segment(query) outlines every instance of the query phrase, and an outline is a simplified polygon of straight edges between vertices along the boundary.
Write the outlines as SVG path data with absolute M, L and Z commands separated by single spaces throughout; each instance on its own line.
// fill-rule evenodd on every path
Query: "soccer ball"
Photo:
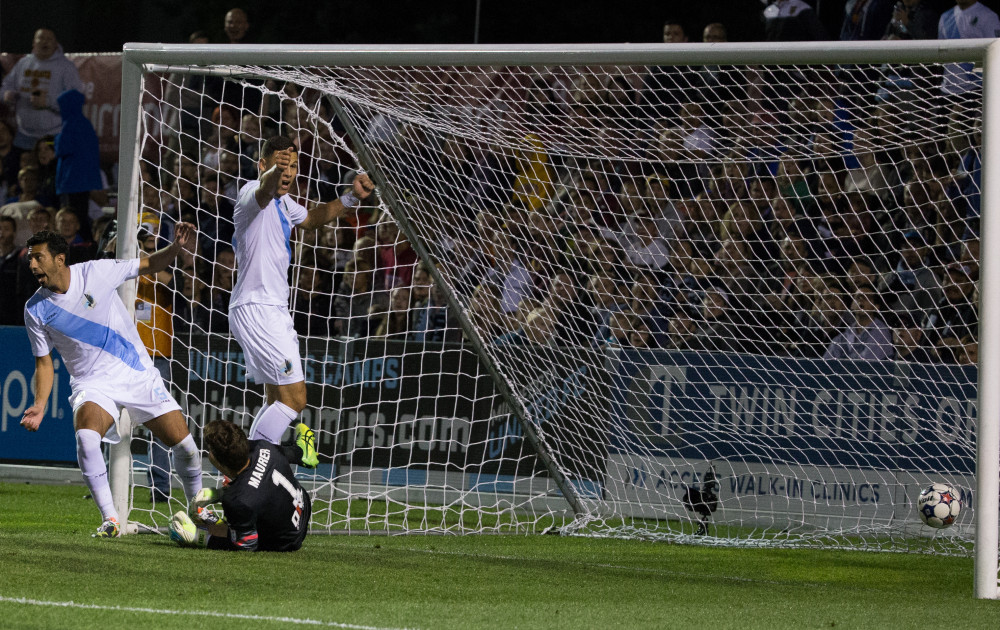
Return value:
M 917 501 L 917 507 L 920 518 L 926 524 L 935 528 L 946 528 L 953 524 L 960 513 L 962 505 L 959 492 L 949 484 L 935 483 L 923 490 L 920 494 Z

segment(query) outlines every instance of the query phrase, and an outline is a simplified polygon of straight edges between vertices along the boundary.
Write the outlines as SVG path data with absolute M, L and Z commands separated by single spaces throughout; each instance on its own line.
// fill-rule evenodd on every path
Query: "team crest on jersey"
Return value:
M 282 367 L 282 370 L 285 375 L 291 375 L 293 368 L 292 362 L 286 359 Z
M 82 299 L 84 304 L 86 308 L 91 309 L 96 305 L 96 301 L 93 296 L 88 293 L 84 293 Z

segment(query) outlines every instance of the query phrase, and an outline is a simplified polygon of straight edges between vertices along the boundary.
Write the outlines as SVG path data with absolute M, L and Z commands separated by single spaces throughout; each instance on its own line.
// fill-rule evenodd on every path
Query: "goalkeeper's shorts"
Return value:
M 287 308 L 271 305 L 243 304 L 230 309 L 229 317 L 230 329 L 243 351 L 248 375 L 258 384 L 285 385 L 304 381 L 298 336 Z
M 179 411 L 181 408 L 169 392 L 158 370 L 154 367 L 150 367 L 144 372 L 138 374 L 126 383 L 103 380 L 97 375 L 89 379 L 73 380 L 72 385 L 72 393 L 69 399 L 74 413 L 86 402 L 95 403 L 108 412 L 115 421 L 103 438 L 105 442 L 118 443 L 121 439 L 117 429 L 117 424 L 122 408 L 127 409 L 132 422 L 141 424 L 172 411 Z

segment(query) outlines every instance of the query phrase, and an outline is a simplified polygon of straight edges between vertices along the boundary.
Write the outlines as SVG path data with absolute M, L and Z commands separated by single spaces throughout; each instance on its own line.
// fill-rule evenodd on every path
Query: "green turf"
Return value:
M 544 536 L 310 536 L 301 552 L 290 554 L 240 554 L 179 548 L 162 536 L 146 535 L 99 541 L 88 536 L 100 518 L 81 486 L 0 485 L 0 628 L 203 628 L 226 629 L 307 627 L 306 620 L 333 627 L 415 628 L 944 628 L 995 628 L 1000 621 L 1000 603 L 972 599 L 972 560 L 919 555 L 816 551 L 700 548 L 648 542 Z M 55 606 L 69 601 L 98 608 Z

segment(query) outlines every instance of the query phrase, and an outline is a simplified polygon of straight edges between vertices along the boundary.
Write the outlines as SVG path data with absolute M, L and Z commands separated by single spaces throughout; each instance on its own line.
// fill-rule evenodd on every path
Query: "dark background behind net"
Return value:
M 0 5 L 0 52 L 22 53 L 29 51 L 33 32 L 42 25 L 54 29 L 67 52 L 119 52 L 125 42 L 186 42 L 191 31 L 205 30 L 215 42 L 224 42 L 223 21 L 226 11 L 238 5 L 250 15 L 252 41 L 259 43 L 472 43 L 476 35 L 476 0 L 283 0 L 279 3 L 249 0 L 34 0 L 28 9 L 22 0 L 1 0 Z M 483 43 L 578 43 L 660 42 L 663 22 L 669 16 L 685 24 L 691 41 L 700 41 L 703 25 L 718 21 L 727 25 L 730 41 L 753 41 L 763 39 L 762 3 L 757 0 L 578 0 L 571 2 L 536 0 L 479 0 L 478 42 Z M 819 13 L 832 40 L 838 36 L 846 0 L 819 0 Z M 924 0 L 940 11 L 955 5 L 951 0 Z M 982 3 L 998 11 L 1000 0 L 986 0 Z

